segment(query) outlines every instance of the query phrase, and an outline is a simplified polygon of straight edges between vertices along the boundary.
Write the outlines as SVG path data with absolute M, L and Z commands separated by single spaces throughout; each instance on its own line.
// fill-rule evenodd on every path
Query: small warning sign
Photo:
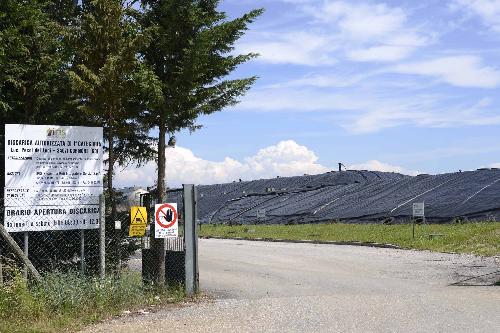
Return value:
M 147 212 L 146 207 L 142 207 L 133 206 L 131 209 L 131 219 L 129 231 L 129 237 L 143 237 L 145 234 L 147 222 Z
M 178 237 L 178 222 L 177 203 L 166 203 L 155 205 L 155 238 L 163 238 Z

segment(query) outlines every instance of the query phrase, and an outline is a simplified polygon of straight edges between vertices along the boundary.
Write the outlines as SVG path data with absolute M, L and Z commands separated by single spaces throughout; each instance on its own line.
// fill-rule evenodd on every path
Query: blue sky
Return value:
M 252 9 L 262 7 L 266 10 L 236 46 L 236 52 L 259 52 L 261 57 L 242 66 L 234 73 L 234 77 L 256 75 L 260 78 L 238 106 L 199 119 L 204 128 L 192 134 L 182 133 L 177 135 L 179 147 L 168 152 L 167 172 L 173 185 L 185 182 L 208 183 L 319 172 L 336 169 L 337 162 L 343 162 L 348 168 L 403 172 L 409 174 L 450 172 L 488 166 L 500 166 L 500 101 L 498 92 L 500 85 L 500 0 L 346 1 L 312 0 L 224 0 L 220 7 L 231 17 L 237 17 Z M 144 171 L 127 170 L 119 181 L 125 185 L 133 185 L 145 179 Z

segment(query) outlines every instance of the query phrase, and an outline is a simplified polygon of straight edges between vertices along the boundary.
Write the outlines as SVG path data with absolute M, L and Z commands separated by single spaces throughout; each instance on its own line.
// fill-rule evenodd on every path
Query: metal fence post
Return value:
M 99 221 L 99 263 L 100 263 L 99 267 L 99 271 L 100 279 L 104 281 L 105 275 L 105 222 L 106 224 L 105 217 L 105 199 L 103 194 L 100 194 L 99 199 L 99 214 L 100 212 Z
M 27 259 L 28 257 L 29 259 L 29 236 L 28 232 L 24 232 L 24 253 Z M 25 264 L 23 271 L 23 276 L 27 281 L 28 275 L 28 268 Z
M 82 229 L 80 231 L 80 239 L 81 265 L 81 274 L 84 275 L 85 275 L 85 231 L 86 230 Z
M 185 231 L 184 235 L 185 239 L 185 291 L 188 296 L 198 292 L 199 287 L 198 260 L 198 237 L 196 199 L 197 201 L 197 191 L 195 185 L 188 184 L 183 186 L 184 190 L 183 196 L 184 198 L 184 224 Z
M 2 249 L 0 246 L 0 288 L 3 284 L 3 260 L 2 253 Z

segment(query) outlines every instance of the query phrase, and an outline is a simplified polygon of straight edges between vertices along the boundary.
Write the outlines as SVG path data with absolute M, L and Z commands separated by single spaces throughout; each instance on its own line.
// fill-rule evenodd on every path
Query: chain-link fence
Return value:
M 164 265 L 166 281 L 167 285 L 183 284 L 185 276 L 185 266 L 184 222 L 182 206 L 182 190 L 174 190 L 168 192 L 166 202 L 177 203 L 178 229 L 178 237 L 173 238 L 159 239 L 155 239 L 155 207 L 158 203 L 154 192 L 148 193 L 142 193 L 133 201 L 140 206 L 146 207 L 147 215 L 147 226 L 143 237 L 131 237 L 129 232 L 132 219 L 130 209 L 118 211 L 116 216 L 121 225 L 126 226 L 119 231 L 120 236 L 121 262 L 121 267 L 136 270 L 140 270 L 145 283 L 153 283 L 156 277 L 159 273 L 161 259 L 158 256 L 158 248 L 164 241 L 165 253 Z M 171 195 L 175 192 L 175 196 Z
M 12 238 L 24 252 L 37 270 L 42 274 L 52 272 L 64 273 L 71 272 L 78 272 L 86 276 L 99 276 L 101 259 L 100 244 L 100 229 L 96 228 L 99 221 L 101 207 L 90 198 L 74 195 L 75 200 L 67 202 L 58 201 L 58 207 L 41 205 L 58 193 L 50 193 L 37 197 L 37 205 L 31 199 L 20 194 L 10 192 L 0 198 L 1 223 L 7 230 Z M 185 229 L 182 190 L 173 190 L 168 193 L 166 202 L 177 203 L 178 237 L 163 239 L 155 239 L 155 206 L 157 205 L 155 193 L 142 193 L 131 202 L 116 192 L 116 200 L 121 203 L 114 210 L 109 204 L 105 211 L 105 273 L 119 277 L 124 270 L 140 273 L 145 284 L 154 284 L 161 268 L 161 260 L 159 248 L 165 247 L 164 269 L 167 286 L 172 286 L 185 283 Z M 10 279 L 15 269 L 27 271 L 24 266 L 13 252 L 4 239 L 0 237 L 0 282 Z M 143 236 L 130 236 L 130 228 L 135 217 L 131 215 L 131 206 L 146 206 L 147 216 L 143 216 L 147 223 Z M 83 214 L 81 219 L 70 219 L 66 216 L 74 216 L 76 210 Z M 70 227 L 76 229 L 43 231 L 40 229 L 63 229 Z M 96 220 L 92 219 L 92 214 L 96 214 Z
M 99 224 L 99 198 L 77 193 L 57 192 L 47 189 L 34 196 L 30 196 L 26 189 L 16 189 L 2 188 L 0 202 L 0 221 L 17 245 L 22 249 L 36 269 L 41 273 L 50 272 L 62 272 L 79 271 L 83 274 L 90 275 L 97 275 L 99 271 L 99 232 L 97 228 Z M 21 266 L 18 260 L 4 238 L 0 238 L 1 271 L 4 275 L 0 279 L 4 279 L 9 270 L 15 270 Z M 62 196 L 66 200 L 61 200 Z

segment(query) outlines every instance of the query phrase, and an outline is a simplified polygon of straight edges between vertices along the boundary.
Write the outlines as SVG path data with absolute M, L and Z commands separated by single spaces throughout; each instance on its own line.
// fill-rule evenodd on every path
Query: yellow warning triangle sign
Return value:
M 132 207 L 131 210 L 131 215 L 132 217 L 131 224 L 146 224 L 147 222 L 147 212 L 145 207 Z M 135 215 L 134 213 L 135 210 Z
M 130 213 L 131 218 L 129 232 L 129 237 L 143 237 L 145 234 L 147 222 L 147 212 L 146 207 L 139 207 L 135 206 L 131 208 L 131 215 Z

